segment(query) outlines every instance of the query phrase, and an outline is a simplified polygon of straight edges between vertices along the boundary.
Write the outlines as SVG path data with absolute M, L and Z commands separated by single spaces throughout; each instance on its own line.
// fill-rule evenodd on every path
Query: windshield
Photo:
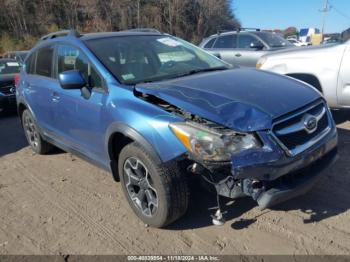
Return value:
M 270 47 L 274 48 L 281 47 L 285 47 L 292 46 L 292 44 L 285 39 L 278 35 L 273 33 L 264 32 L 260 32 L 262 33 L 259 33 L 259 37 Z
M 0 61 L 0 75 L 8 74 L 12 74 L 19 73 L 20 71 L 20 66 L 18 62 L 16 61 L 10 61 L 6 60 L 4 61 Z
M 190 74 L 206 71 L 228 69 L 229 65 L 195 46 L 187 42 L 171 36 L 119 36 L 115 37 L 103 38 L 89 40 L 85 41 L 90 49 L 120 82 L 127 84 L 136 84 L 142 82 L 160 81 Z

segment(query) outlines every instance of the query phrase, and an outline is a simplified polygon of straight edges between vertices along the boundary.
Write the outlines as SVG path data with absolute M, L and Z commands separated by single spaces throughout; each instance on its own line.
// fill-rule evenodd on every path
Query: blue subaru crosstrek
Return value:
M 135 213 L 143 222 L 155 227 L 162 227 L 174 221 L 183 215 L 188 207 L 189 195 L 188 181 L 190 176 L 201 178 L 206 183 L 216 189 L 217 195 L 234 199 L 244 196 L 251 196 L 263 209 L 306 192 L 320 177 L 326 167 L 333 163 L 337 155 L 337 132 L 329 108 L 320 93 L 310 86 L 293 79 L 267 72 L 250 69 L 232 68 L 224 62 L 189 43 L 178 38 L 152 30 L 132 30 L 120 32 L 80 34 L 75 31 L 61 31 L 44 36 L 28 55 L 21 73 L 17 93 L 18 110 L 26 136 L 31 147 L 38 154 L 46 154 L 55 146 L 75 154 L 111 172 L 116 181 L 120 181 L 127 200 Z M 220 205 L 214 216 L 214 222 L 221 223 Z

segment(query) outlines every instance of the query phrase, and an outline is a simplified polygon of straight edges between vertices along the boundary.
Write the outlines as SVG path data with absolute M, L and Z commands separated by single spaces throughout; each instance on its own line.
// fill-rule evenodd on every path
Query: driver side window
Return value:
M 79 70 L 86 82 L 90 88 L 102 88 L 102 81 L 100 77 L 87 58 L 82 52 L 82 51 L 72 46 L 64 45 L 59 45 L 57 49 L 57 72 L 58 74 L 65 71 L 74 70 Z
M 250 35 L 248 35 L 240 34 L 238 40 L 238 48 L 243 49 L 251 49 L 252 47 L 252 45 L 259 45 L 263 46 L 263 44 L 256 38 Z

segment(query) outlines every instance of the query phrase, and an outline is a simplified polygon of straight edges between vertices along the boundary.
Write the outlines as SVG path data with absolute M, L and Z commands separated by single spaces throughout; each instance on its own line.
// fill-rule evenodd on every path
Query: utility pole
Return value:
M 322 37 L 323 37 L 325 30 L 325 26 L 327 13 L 331 10 L 331 6 L 329 5 L 329 1 L 327 0 L 325 0 L 324 4 L 324 8 L 321 9 L 320 12 L 323 12 L 323 16 L 322 29 Z

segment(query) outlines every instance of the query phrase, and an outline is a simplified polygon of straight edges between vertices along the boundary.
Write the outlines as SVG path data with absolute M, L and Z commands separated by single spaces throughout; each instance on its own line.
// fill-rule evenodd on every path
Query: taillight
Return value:
M 18 83 L 19 85 L 20 78 L 20 74 L 15 74 L 14 77 L 14 84 L 17 88 Z

